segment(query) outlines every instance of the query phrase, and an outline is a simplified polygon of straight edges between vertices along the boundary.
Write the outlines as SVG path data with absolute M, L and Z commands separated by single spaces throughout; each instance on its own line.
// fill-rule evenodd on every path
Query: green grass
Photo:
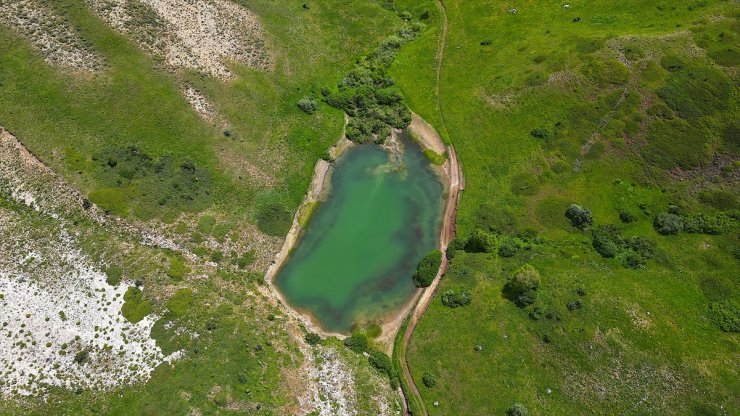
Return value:
M 435 165 L 440 166 L 444 164 L 447 158 L 445 154 L 440 154 L 430 149 L 425 149 L 423 153 L 432 164 Z
M 299 215 L 298 219 L 298 223 L 299 223 L 301 227 L 305 229 L 316 210 L 320 204 L 320 201 L 314 201 L 306 204 L 303 208 Z
M 342 113 L 325 106 L 309 117 L 294 105 L 300 96 L 318 92 L 320 87 L 335 84 L 358 56 L 370 50 L 384 37 L 393 32 L 396 17 L 371 2 L 360 1 L 323 3 L 304 10 L 298 2 L 289 6 L 266 1 L 250 2 L 249 7 L 259 14 L 272 41 L 269 45 L 277 66 L 272 72 L 261 72 L 237 66 L 232 69 L 240 76 L 235 81 L 225 82 L 185 71 L 169 75 L 126 38 L 117 34 L 76 0 L 56 0 L 50 3 L 66 17 L 110 64 L 101 75 L 80 76 L 48 67 L 25 41 L 4 27 L 0 29 L 0 58 L 0 91 L 4 98 L 3 125 L 17 135 L 31 151 L 71 180 L 86 194 L 114 214 L 144 218 L 172 218 L 182 211 L 198 211 L 216 202 L 220 209 L 254 216 L 263 203 L 282 203 L 289 211 L 297 207 L 307 186 L 314 163 L 339 136 L 342 128 Z M 135 145 L 155 161 L 170 154 L 175 167 L 189 160 L 213 178 L 213 189 L 208 190 L 209 197 L 198 203 L 168 205 L 160 200 L 168 194 L 169 180 L 150 175 L 140 175 L 121 184 L 92 159 L 96 155 L 119 151 Z M 225 117 L 233 136 L 226 138 L 221 129 L 203 122 L 180 95 L 177 87 L 186 80 L 207 96 Z M 251 165 L 271 177 L 281 186 L 265 187 L 243 167 Z
M 182 69 L 172 73 L 148 56 L 129 39 L 115 32 L 78 0 L 53 0 L 47 3 L 66 18 L 109 64 L 100 74 L 89 75 L 50 67 L 24 38 L 0 24 L 0 123 L 18 137 L 27 148 L 109 213 L 135 220 L 161 220 L 174 226 L 180 235 L 193 233 L 192 251 L 218 258 L 220 254 L 199 246 L 209 236 L 224 242 L 241 223 L 249 222 L 271 235 L 283 237 L 308 186 L 315 163 L 340 136 L 343 124 L 343 113 L 320 103 L 316 113 L 307 116 L 295 105 L 302 96 L 317 96 L 321 87 L 335 85 L 359 57 L 369 52 L 402 24 L 398 17 L 375 2 L 363 0 L 317 2 L 304 10 L 301 2 L 239 1 L 259 16 L 276 67 L 266 72 L 232 64 L 235 80 L 223 81 Z M 0 404 L 0 414 L 186 414 L 194 410 L 205 414 L 237 414 L 233 406 L 252 409 L 260 403 L 262 415 L 294 413 L 297 405 L 285 376 L 302 360 L 289 335 L 266 316 L 278 313 L 258 300 L 250 300 L 260 273 L 240 271 L 254 263 L 256 251 L 244 249 L 232 270 L 220 263 L 216 272 L 157 249 L 130 244 L 124 246 L 113 233 L 96 228 L 75 217 L 68 223 L 82 234 L 83 245 L 93 258 L 125 267 L 124 277 L 143 281 L 146 291 L 129 290 L 123 313 L 133 322 L 152 312 L 160 317 L 151 333 L 166 354 L 183 349 L 186 357 L 176 365 L 162 364 L 147 383 L 125 386 L 112 392 L 52 390 L 49 401 L 22 400 Z M 203 122 L 178 91 L 186 81 L 207 97 L 223 118 L 225 126 Z M 209 215 L 197 220 L 195 214 L 207 208 Z M 184 330 L 201 335 L 192 339 L 177 330 Z M 367 378 L 359 385 L 374 386 Z M 208 278 L 189 279 L 191 273 Z M 369 406 L 367 398 L 361 398 L 362 406 Z
M 491 229 L 511 235 L 534 229 L 539 242 L 507 259 L 494 254 L 457 254 L 427 314 L 420 321 L 409 348 L 412 371 L 430 414 L 450 415 L 503 414 L 514 401 L 525 404 L 533 414 L 694 414 L 736 407 L 737 371 L 724 365 L 738 347 L 736 335 L 723 332 L 709 317 L 710 298 L 701 290 L 701 279 L 737 274 L 740 265 L 728 248 L 737 236 L 737 228 L 719 236 L 696 235 L 658 236 L 652 228 L 652 217 L 674 203 L 693 214 L 730 209 L 739 194 L 727 180 L 707 167 L 720 154 L 733 152 L 733 121 L 737 116 L 737 89 L 724 66 L 732 60 L 738 16 L 726 2 L 676 2 L 664 5 L 640 1 L 574 3 L 567 9 L 554 2 L 504 4 L 445 0 L 450 24 L 440 89 L 444 119 L 467 180 L 458 211 L 457 232 L 464 239 L 476 229 Z M 629 270 L 619 258 L 603 259 L 593 250 L 591 233 L 572 228 L 563 214 L 571 202 L 592 209 L 596 225 L 619 224 L 625 237 L 642 236 L 657 240 L 657 254 L 642 268 Z M 414 43 L 429 47 L 425 56 L 401 53 L 396 64 L 397 80 L 412 109 L 443 130 L 431 104 L 434 87 L 429 54 L 440 30 L 437 26 Z M 503 286 L 524 262 L 534 265 L 543 277 L 535 305 L 524 311 L 502 297 Z M 449 290 L 471 292 L 472 304 L 452 309 L 441 304 L 440 295 Z M 685 58 L 696 42 L 709 53 L 707 57 Z M 661 370 L 683 380 L 679 386 L 661 382 Z M 438 375 L 435 388 L 422 386 L 423 373 Z M 681 181 L 670 175 L 676 168 L 696 170 Z M 721 193 L 698 198 L 709 182 Z M 729 288 L 730 298 L 737 297 L 737 282 L 720 285 Z M 628 211 L 635 220 L 622 224 L 618 214 Z M 613 384 L 614 375 L 630 382 Z M 727 161 L 724 173 L 737 168 Z M 701 393 L 687 396 L 684 388 Z M 397 2 L 411 9 L 412 2 Z M 582 286 L 586 296 L 575 293 Z

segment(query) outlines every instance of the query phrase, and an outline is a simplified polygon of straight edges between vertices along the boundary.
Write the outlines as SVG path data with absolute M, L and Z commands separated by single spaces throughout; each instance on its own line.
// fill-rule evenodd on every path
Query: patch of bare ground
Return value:
M 102 58 L 94 52 L 92 48 L 66 19 L 41 0 L 0 0 L 0 24 L 4 24 L 9 26 L 29 40 L 34 47 L 40 52 L 46 62 L 52 65 L 87 71 L 95 71 L 103 68 L 105 64 Z
M 201 93 L 190 84 L 186 84 L 182 86 L 181 92 L 193 109 L 204 119 L 210 122 L 215 123 L 218 117 L 217 113 L 212 103 Z
M 223 79 L 233 78 L 233 74 L 228 67 L 229 62 L 235 62 L 266 71 L 272 67 L 272 58 L 267 50 L 262 29 L 255 14 L 243 7 L 224 0 L 86 0 L 93 10 L 115 29 L 130 36 L 146 51 L 175 69 L 184 68 L 191 69 Z

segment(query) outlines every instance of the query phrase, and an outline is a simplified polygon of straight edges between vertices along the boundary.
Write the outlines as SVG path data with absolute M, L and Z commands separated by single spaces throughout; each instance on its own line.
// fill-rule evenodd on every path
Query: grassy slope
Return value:
M 146 192 L 160 192 L 136 182 L 129 187 L 116 188 L 91 159 L 94 154 L 103 150 L 136 145 L 154 158 L 171 153 L 178 161 L 191 160 L 214 175 L 213 211 L 250 220 L 263 203 L 276 202 L 292 211 L 298 205 L 309 183 L 314 163 L 339 136 L 343 121 L 342 113 L 323 105 L 315 115 L 307 116 L 294 105 L 301 96 L 316 94 L 321 86 L 335 84 L 361 54 L 375 47 L 379 40 L 393 32 L 398 17 L 371 1 L 323 1 L 304 11 L 301 2 L 245 1 L 260 17 L 277 64 L 273 72 L 260 72 L 237 66 L 238 79 L 226 83 L 190 72 L 170 74 L 145 55 L 129 39 L 117 34 L 85 8 L 81 0 L 55 0 L 50 3 L 66 16 L 110 65 L 102 74 L 92 76 L 65 72 L 47 66 L 26 41 L 5 27 L 0 27 L 0 123 L 14 133 L 34 153 L 86 193 L 113 188 L 114 197 L 100 200 L 115 212 L 143 219 L 155 218 L 172 219 L 181 207 L 169 210 L 147 205 Z M 172 254 L 151 250 L 125 254 L 116 251 L 113 237 L 98 229 L 89 237 L 87 249 L 94 257 L 124 265 L 124 278 L 145 280 L 145 298 L 152 300 L 155 313 L 162 313 L 170 295 L 178 288 L 189 287 L 197 294 L 189 313 L 180 317 L 165 316 L 152 332 L 168 352 L 184 347 L 190 357 L 174 369 L 165 364 L 155 371 L 150 382 L 114 393 L 56 391 L 47 402 L 2 403 L 0 414 L 60 413 L 89 414 L 184 414 L 198 408 L 205 414 L 243 414 L 244 410 L 228 410 L 224 407 L 235 400 L 251 409 L 261 403 L 261 414 L 277 414 L 296 407 L 285 379 L 296 365 L 288 355 L 298 354 L 288 335 L 271 319 L 280 312 L 264 307 L 265 301 L 251 301 L 257 278 L 251 274 L 200 270 L 196 264 L 192 275 L 209 272 L 209 279 L 174 279 L 166 275 Z M 234 139 L 225 138 L 221 127 L 203 122 L 177 91 L 182 81 L 190 81 L 211 100 L 225 118 Z M 276 187 L 263 188 L 223 162 L 223 155 L 245 160 L 275 175 Z M 172 334 L 179 326 L 202 334 L 197 340 L 185 341 Z M 221 395 L 209 394 L 214 385 L 223 387 Z M 83 234 L 91 232 L 84 222 L 77 225 Z M 212 332 L 204 329 L 209 321 L 218 324 Z M 174 327 L 164 331 L 163 324 L 173 319 Z M 246 384 L 238 380 L 239 372 L 248 376 Z M 264 347 L 261 352 L 254 349 L 258 343 Z
M 410 348 L 412 370 L 420 387 L 424 371 L 439 373 L 437 387 L 421 389 L 431 414 L 502 414 L 514 400 L 525 403 L 535 414 L 666 414 L 711 414 L 723 406 L 736 409 L 737 372 L 731 364 L 738 356 L 737 334 L 723 333 L 707 319 L 707 304 L 714 299 L 702 290 L 702 281 L 725 281 L 727 296 L 737 296 L 738 261 L 724 249 L 736 244 L 736 232 L 721 236 L 687 235 L 660 237 L 651 228 L 651 216 L 641 213 L 637 206 L 640 202 L 654 213 L 665 210 L 669 203 L 679 203 L 690 212 L 716 212 L 714 208 L 698 202 L 695 196 L 707 187 L 696 180 L 682 183 L 669 180 L 662 169 L 643 161 L 642 145 L 649 119 L 641 108 L 633 111 L 643 119 L 639 132 L 621 137 L 598 127 L 600 119 L 620 118 L 605 109 L 596 109 L 595 99 L 628 83 L 650 104 L 657 101 L 654 92 L 670 76 L 662 69 L 651 71 L 633 63 L 629 78 L 600 86 L 578 69 L 592 59 L 605 61 L 616 56 L 624 41 L 590 44 L 592 40 L 632 35 L 646 52 L 643 63 L 664 53 L 687 57 L 692 38 L 718 31 L 706 16 L 731 13 L 726 2 L 710 2 L 706 7 L 691 7 L 695 2 L 658 5 L 639 1 L 571 3 L 570 10 L 555 2 L 471 2 L 446 0 L 450 24 L 442 76 L 441 93 L 447 126 L 466 175 L 466 187 L 460 206 L 458 227 L 461 237 L 480 227 L 511 232 L 532 227 L 549 241 L 509 260 L 483 254 L 460 254 L 438 292 L 465 287 L 473 291 L 473 305 L 452 310 L 435 301 L 419 324 Z M 646 235 L 655 239 L 664 255 L 648 263 L 646 270 L 630 270 L 601 258 L 590 248 L 590 236 L 569 227 L 563 216 L 564 208 L 574 201 L 593 209 L 596 224 L 618 223 L 618 208 L 640 212 L 637 222 L 623 226 L 625 235 Z M 532 263 L 544 276 L 540 304 L 562 316 L 561 321 L 533 320 L 501 296 L 502 286 L 521 263 Z M 403 55 L 402 66 L 418 70 L 397 77 L 414 110 L 435 121 L 429 95 L 428 56 Z M 710 148 L 728 151 L 719 131 L 738 114 L 735 97 L 718 114 L 691 122 L 701 127 Z M 554 143 L 545 144 L 528 134 L 535 127 L 553 128 L 559 120 L 565 126 Z M 536 73 L 559 73 L 568 81 L 529 86 Z M 533 192 L 512 192 L 518 183 L 534 175 Z M 710 59 L 697 57 L 698 66 L 725 71 Z M 583 156 L 580 150 L 596 131 L 597 144 Z M 564 304 L 580 298 L 584 307 L 571 313 Z M 432 52 L 436 30 L 429 30 L 425 53 Z M 691 145 L 677 138 L 659 150 Z M 558 159 L 567 164 L 564 173 L 556 174 L 553 168 Z M 708 189 L 728 187 L 720 176 Z M 661 35 L 695 29 L 664 40 Z M 585 286 L 587 295 L 579 298 L 574 290 Z M 418 1 L 426 8 L 435 10 L 431 2 Z M 579 173 L 571 171 L 575 163 L 582 164 Z M 585 101 L 592 107 L 575 112 Z M 479 45 L 484 39 L 493 41 L 491 46 Z M 519 9 L 516 14 L 506 13 L 511 6 Z M 725 31 L 737 32 L 736 23 Z M 553 342 L 541 341 L 546 333 Z
M 326 3 L 304 11 L 296 1 L 289 7 L 271 2 L 250 2 L 249 6 L 260 15 L 269 37 L 270 52 L 276 56 L 277 65 L 273 72 L 260 72 L 245 68 L 235 68 L 241 77 L 228 83 L 190 73 L 168 75 L 125 38 L 115 33 L 76 0 L 57 0 L 52 4 L 67 16 L 94 48 L 110 62 L 110 68 L 99 76 L 67 74 L 48 67 L 23 41 L 5 28 L 0 29 L 1 43 L 0 91 L 4 104 L 0 122 L 22 139 L 29 149 L 47 163 L 63 172 L 86 192 L 108 187 L 90 158 L 96 153 L 109 148 L 136 145 L 154 157 L 170 153 L 180 160 L 192 160 L 215 174 L 217 191 L 214 197 L 224 207 L 237 206 L 249 212 L 266 200 L 281 202 L 290 210 L 297 206 L 308 183 L 313 163 L 336 139 L 341 132 L 342 114 L 326 106 L 312 116 L 306 116 L 294 105 L 301 96 L 317 93 L 320 86 L 334 84 L 360 54 L 370 49 L 384 36 L 392 32 L 393 15 L 371 3 L 359 1 Z M 208 97 L 227 119 L 227 128 L 232 130 L 234 139 L 225 139 L 220 128 L 203 123 L 178 92 L 178 84 L 184 80 L 190 81 Z M 275 175 L 278 186 L 265 191 L 245 178 L 246 174 L 224 167 L 219 155 L 235 155 Z M 141 189 L 131 189 L 125 196 L 127 206 L 117 207 L 116 211 L 146 218 L 166 215 L 160 209 L 129 210 L 140 195 Z

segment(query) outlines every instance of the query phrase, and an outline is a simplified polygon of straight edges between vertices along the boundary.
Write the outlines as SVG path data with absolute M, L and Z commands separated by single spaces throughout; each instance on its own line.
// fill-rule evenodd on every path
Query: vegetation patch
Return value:
M 131 146 L 123 148 L 110 148 L 93 155 L 93 161 L 98 165 L 98 173 L 107 187 L 90 192 L 89 199 L 104 209 L 115 214 L 125 214 L 125 206 L 131 203 L 130 198 L 135 197 L 134 214 L 142 218 L 150 218 L 156 216 L 163 216 L 177 212 L 195 212 L 203 210 L 211 204 L 213 189 L 213 180 L 210 172 L 187 160 L 178 162 L 172 155 L 165 155 L 156 160 L 137 146 Z
M 383 143 L 390 134 L 391 128 L 404 129 L 411 123 L 411 112 L 406 105 L 400 90 L 388 74 L 389 69 L 401 47 L 418 36 L 423 27 L 422 23 L 413 23 L 401 29 L 394 35 L 387 38 L 369 55 L 360 59 L 350 73 L 346 75 L 334 90 L 324 89 L 322 93 L 326 102 L 331 106 L 342 110 L 351 117 L 346 128 L 346 138 L 359 143 L 372 142 Z
M 292 215 L 282 205 L 275 203 L 264 205 L 257 214 L 257 227 L 264 233 L 271 236 L 284 237 L 292 226 Z
M 136 323 L 140 321 L 145 317 L 152 312 L 152 306 L 148 300 L 143 299 L 143 293 L 139 288 L 131 286 L 128 289 L 124 295 L 124 304 L 122 305 L 121 312 L 126 319 L 132 323 Z
M 422 258 L 419 263 L 416 270 L 413 275 L 414 282 L 417 287 L 427 287 L 431 285 L 438 272 L 442 262 L 442 253 L 438 250 L 433 250 Z
M 181 316 L 186 314 L 192 305 L 194 301 L 193 291 L 188 288 L 184 288 L 176 291 L 170 299 L 166 304 L 166 307 L 173 313 L 177 316 Z

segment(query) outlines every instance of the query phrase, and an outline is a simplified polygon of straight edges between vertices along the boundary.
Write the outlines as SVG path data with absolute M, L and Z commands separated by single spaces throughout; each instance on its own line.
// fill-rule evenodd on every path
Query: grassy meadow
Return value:
M 0 24 L 0 124 L 14 134 L 35 155 L 79 189 L 81 193 L 109 213 L 137 222 L 167 223 L 203 261 L 194 263 L 177 253 L 143 246 L 114 230 L 103 230 L 83 217 L 65 218 L 65 226 L 78 233 L 83 252 L 99 263 L 107 264 L 110 284 L 123 280 L 143 284 L 144 290 L 129 289 L 122 314 L 134 323 L 150 312 L 160 317 L 151 333 L 166 354 L 183 349 L 187 357 L 174 366 L 160 365 L 146 384 L 122 387 L 113 392 L 56 389 L 43 400 L 2 401 L 0 414 L 237 414 L 273 415 L 299 412 L 292 371 L 297 371 L 302 359 L 293 335 L 286 332 L 286 318 L 262 293 L 261 268 L 246 272 L 254 260 L 254 252 L 220 252 L 205 243 L 216 241 L 231 246 L 245 223 L 267 236 L 283 237 L 308 186 L 315 163 L 342 134 L 343 113 L 323 104 L 310 116 L 295 105 L 303 97 L 318 97 L 321 86 L 335 85 L 361 55 L 366 54 L 404 22 L 378 3 L 358 0 L 321 2 L 304 9 L 302 2 L 238 1 L 258 14 L 275 67 L 265 72 L 232 63 L 235 79 L 225 81 L 188 70 L 173 70 L 142 51 L 131 39 L 114 31 L 80 0 L 54 0 L 46 3 L 70 23 L 107 65 L 96 74 L 49 66 L 29 42 L 8 27 Z M 212 103 L 220 118 L 207 122 L 194 111 L 180 92 L 183 85 L 191 85 Z M 51 219 L 29 213 L 28 227 L 45 226 Z M 357 405 L 360 410 L 373 403 L 363 398 Z M 14 210 L 31 211 L 0 199 Z M 185 335 L 198 332 L 197 339 Z
M 739 299 L 738 272 L 737 114 L 738 14 L 730 1 L 651 2 L 569 2 L 512 2 L 445 0 L 449 24 L 441 76 L 440 95 L 445 127 L 434 103 L 434 54 L 442 21 L 436 1 L 397 1 L 415 15 L 429 11 L 430 26 L 422 38 L 400 54 L 393 73 L 412 108 L 448 135 L 459 156 L 466 180 L 457 220 L 459 248 L 429 310 L 420 320 L 409 347 L 409 363 L 430 415 L 502 415 L 515 403 L 522 403 L 533 414 L 734 414 L 738 411 L 737 332 L 723 332 L 710 309 L 718 302 L 731 305 Z M 661 235 L 652 226 L 656 214 L 671 210 L 684 219 L 728 214 L 730 225 L 722 230 Z M 597 252 L 594 231 L 607 224 L 617 225 L 622 241 L 637 237 L 653 245 L 648 259 L 627 251 L 605 258 Z M 532 303 L 521 308 L 504 296 L 510 280 L 525 263 L 539 271 L 540 282 Z M 581 231 L 564 216 L 571 203 L 590 209 L 594 224 Z M 492 239 L 490 253 L 463 252 L 465 241 L 478 229 Z M 443 305 L 443 294 L 466 292 L 472 297 L 471 305 L 453 308 Z M 436 385 L 427 388 L 422 379 L 425 374 L 436 375 Z

